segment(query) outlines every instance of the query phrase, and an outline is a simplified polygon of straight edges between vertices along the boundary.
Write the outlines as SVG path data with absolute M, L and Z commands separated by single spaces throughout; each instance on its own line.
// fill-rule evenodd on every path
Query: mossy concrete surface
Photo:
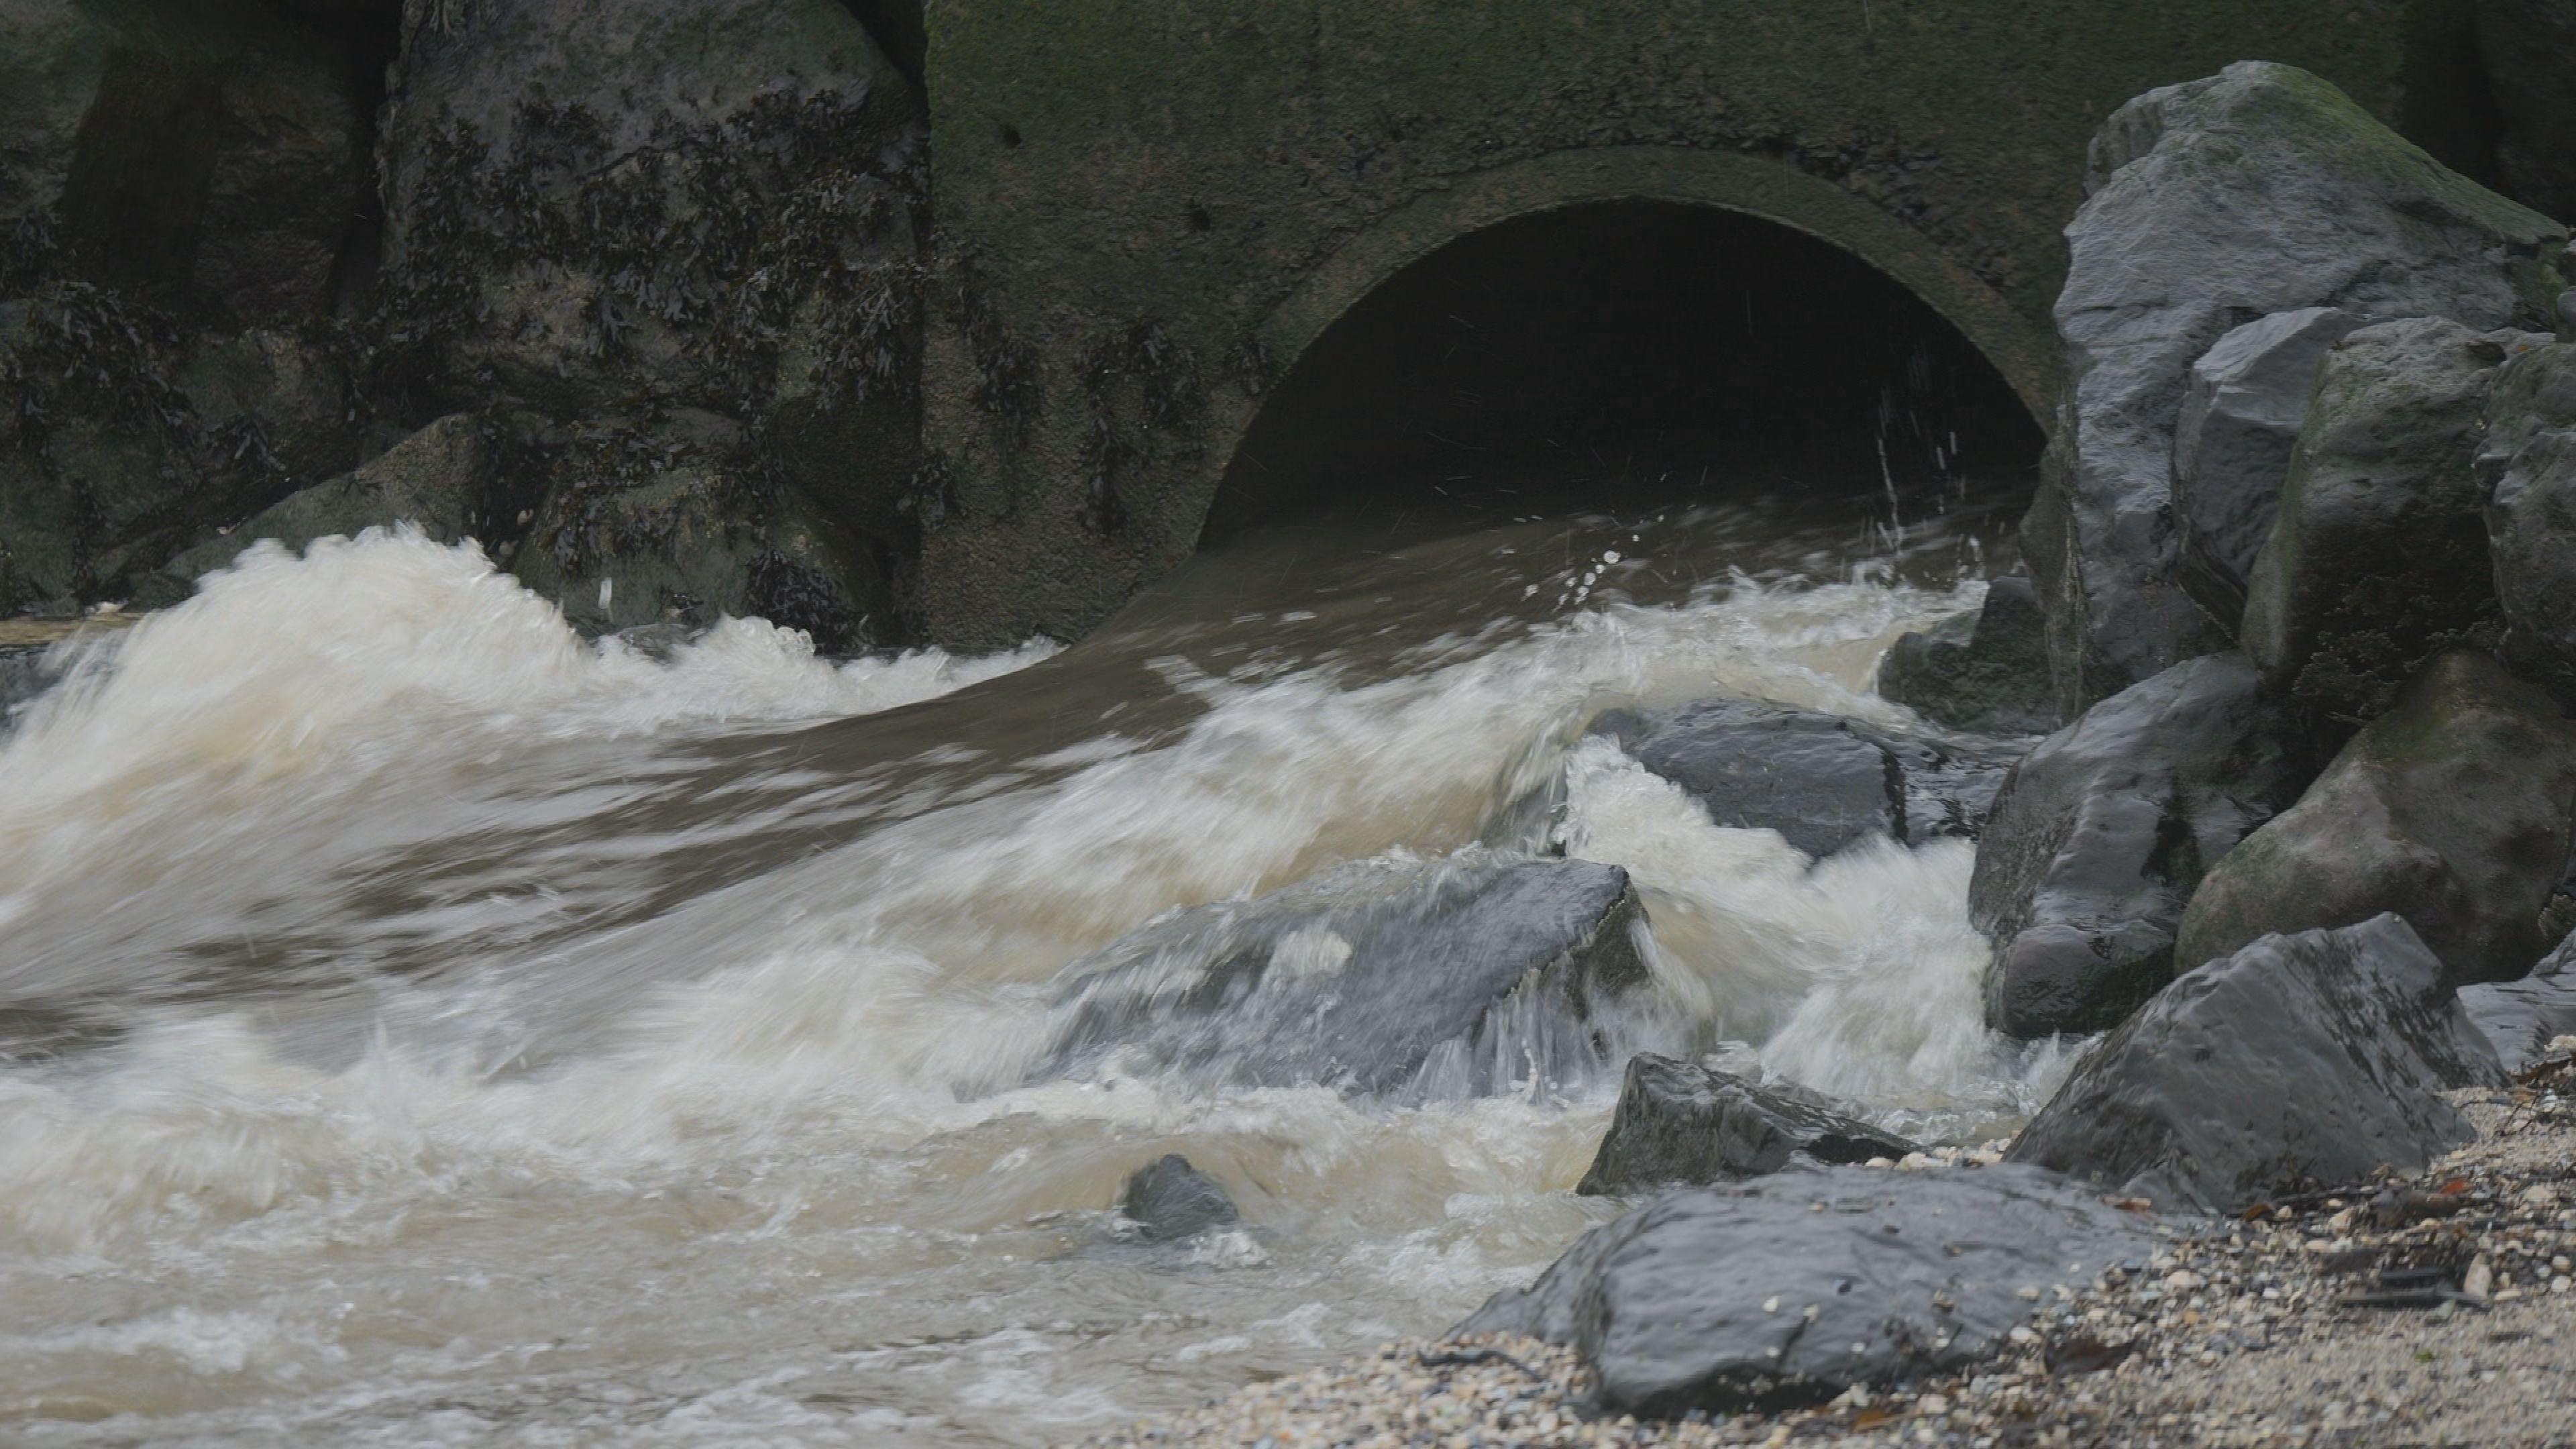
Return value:
M 1461 235 L 1515 216 L 1596 200 L 1644 197 L 1732 208 L 1777 220 L 1858 254 L 1932 303 L 2038 411 L 2056 383 L 2048 314 L 2065 269 L 2061 229 L 2083 198 L 2086 142 L 2107 115 L 2137 93 L 2259 57 L 2311 69 L 2438 154 L 2474 144 L 2474 121 L 2440 108 L 2473 48 L 2467 6 L 2457 0 L 2211 0 L 2139 8 L 2049 0 L 1871 0 L 1792 6 L 1741 0 L 1324 0 L 1293 7 L 1196 0 L 1088 0 L 1075 6 L 1005 7 L 933 0 L 926 13 L 938 265 L 924 366 L 925 432 L 939 486 L 923 557 L 925 625 L 946 642 L 998 644 L 1036 630 L 1076 636 L 1193 549 L 1210 499 L 1263 394 L 1334 319 L 1396 271 Z

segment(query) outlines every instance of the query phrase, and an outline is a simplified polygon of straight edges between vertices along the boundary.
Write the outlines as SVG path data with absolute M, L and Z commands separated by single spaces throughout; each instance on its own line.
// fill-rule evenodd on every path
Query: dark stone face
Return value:
M 2008 576 L 1992 580 L 1978 614 L 1932 632 L 1901 635 L 1882 661 L 1877 682 L 1881 696 L 1909 706 L 1939 725 L 1978 733 L 2009 734 L 2045 732 L 2059 723 L 2049 679 L 2044 620 L 2027 577 Z
M 2264 938 L 2229 956 L 2184 974 L 2095 1049 L 2009 1149 L 2010 1159 L 2054 1169 L 2168 1206 L 2223 1213 L 2275 1194 L 2360 1181 L 2382 1164 L 2415 1168 L 2475 1135 L 2441 1091 L 2502 1080 L 2496 1057 L 2442 980 L 2442 965 L 2400 918 L 2386 914 L 2355 926 Z
M 1174 1241 L 1238 1221 L 1238 1210 L 1220 1185 L 1177 1154 L 1168 1154 L 1129 1176 L 1119 1206 L 1120 1213 L 1137 1224 L 1141 1236 L 1148 1241 Z
M 1726 1412 L 1820 1402 L 1855 1384 L 1894 1386 L 1971 1362 L 1993 1351 L 2031 1309 L 2020 1292 L 2086 1281 L 2109 1265 L 2148 1255 L 2155 1240 L 2145 1220 L 2104 1205 L 2096 1192 L 2026 1166 L 1900 1174 L 1849 1167 L 1789 1169 L 1739 1186 L 1680 1190 L 1588 1234 L 1526 1291 L 1499 1294 L 1460 1326 L 1461 1332 L 1508 1331 L 1574 1345 L 1598 1373 L 1600 1405 L 1610 1412 L 1669 1418 L 1696 1409 Z
M 1821 1163 L 1860 1163 L 1876 1157 L 1901 1158 L 1917 1147 L 1907 1140 L 1786 1092 L 1761 1087 L 1730 1074 L 1646 1052 L 1631 1058 L 1612 1122 L 1590 1169 L 1575 1191 L 1583 1195 L 1628 1194 L 1679 1183 L 1704 1183 L 1753 1177 L 1776 1171 L 1800 1157 Z

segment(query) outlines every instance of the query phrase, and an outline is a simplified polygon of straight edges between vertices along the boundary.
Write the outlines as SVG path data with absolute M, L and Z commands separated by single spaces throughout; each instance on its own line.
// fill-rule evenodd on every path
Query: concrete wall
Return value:
M 2464 0 L 2193 0 L 2157 5 L 2031 0 L 1076 0 L 1039 6 L 932 0 L 927 15 L 938 290 L 925 357 L 926 433 L 939 485 L 925 532 L 926 621 L 934 637 L 967 645 L 1082 632 L 1191 551 L 1217 483 L 1267 389 L 1335 318 L 1395 272 L 1454 238 L 1514 216 L 1587 201 L 1639 196 L 1730 208 L 1778 220 L 1848 249 L 1903 283 L 1958 326 L 2041 415 L 2055 380 L 2049 311 L 2064 268 L 2060 229 L 2081 201 L 2084 148 L 2099 119 L 2134 93 L 2258 57 L 2314 69 L 2455 165 L 2482 144 Z

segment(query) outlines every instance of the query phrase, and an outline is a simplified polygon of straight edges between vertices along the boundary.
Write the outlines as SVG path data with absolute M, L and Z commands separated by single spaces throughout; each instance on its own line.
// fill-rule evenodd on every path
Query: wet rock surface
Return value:
M 2505 1070 L 2519 1073 L 2545 1054 L 2550 1043 L 2558 1037 L 2576 1035 L 2576 938 L 2563 941 L 2525 976 L 2516 980 L 2474 983 L 2461 987 L 2458 994 L 2463 1011 L 2493 1046 Z
M 1056 1006 L 1071 1015 L 1054 1040 L 1041 1076 L 1085 1071 L 1107 1062 L 1246 1085 L 1327 1084 L 1370 1094 L 1410 1089 L 1437 1096 L 1498 1090 L 1532 1072 L 1559 1081 L 1603 1067 L 1594 1017 L 1647 977 L 1632 931 L 1644 914 L 1624 869 L 1571 860 L 1514 864 L 1352 865 L 1257 899 L 1223 902 L 1171 912 L 1068 969 Z
M 2567 701 L 2576 700 L 2576 348 L 2563 341 L 2525 353 L 2508 362 L 2497 381 L 2477 462 L 2486 497 L 2485 522 L 2499 606 L 2508 626 L 2504 655 Z
M 2541 914 L 2565 876 L 2576 797 L 2576 732 L 2544 692 L 2514 679 L 2486 656 L 2459 650 L 2439 657 L 2406 687 L 2393 706 L 2354 737 L 2294 807 L 2262 826 L 2208 872 L 2178 928 L 2177 962 L 2185 967 L 2224 955 L 2268 933 L 2348 925 L 2386 911 L 2401 915 L 2439 959 L 2450 983 L 2518 978 L 2542 953 Z
M 2417 318 L 2365 327 L 2349 335 L 2327 356 L 2282 489 L 2278 517 L 2254 564 L 2240 637 L 2270 682 L 2336 719 L 2359 722 L 2384 709 L 2398 686 L 2435 652 L 2454 644 L 2493 645 L 2499 614 L 2487 541 L 2485 498 L 2473 466 L 2482 442 L 2482 420 L 2498 371 L 2511 356 L 2548 343 L 2545 334 L 2474 330 L 2440 318 Z
M 2031 751 L 2005 783 L 1980 843 L 1970 894 L 1971 917 L 1998 949 L 1986 985 L 1988 1024 L 2020 1038 L 2108 1029 L 2173 976 L 2175 932 L 2201 876 L 2279 809 L 2288 807 L 2313 775 L 2303 729 L 2292 713 L 2266 698 L 2251 662 L 2231 653 L 2187 662 L 2103 702 Z
M 2173 466 L 2174 508 L 2182 530 L 2177 576 L 2187 593 L 2231 630 L 2244 613 L 2247 586 L 2258 553 L 2271 532 L 2292 455 L 2321 363 L 2332 346 L 2369 319 L 2340 308 L 2305 308 L 2261 318 L 2230 331 L 2194 364 L 2176 433 Z
M 1875 834 L 1910 844 L 1948 836 L 1975 838 L 2014 755 L 2012 750 L 1903 737 L 1833 715 L 1744 700 L 1705 700 L 1665 712 L 1612 711 L 1593 722 L 1590 732 L 1609 736 L 1645 768 L 1683 788 L 1724 828 L 1776 829 L 1791 846 L 1818 859 Z
M 2384 1164 L 2414 1169 L 2471 1139 L 2474 1131 L 2440 1093 L 2502 1080 L 2497 1059 L 2444 982 L 2442 964 L 2401 919 L 2386 914 L 2344 929 L 2265 937 L 2230 956 L 2185 973 L 2095 1048 L 2009 1148 L 2007 1159 L 2062 1171 L 2170 1209 L 2227 1212 L 2274 1196 L 2362 1178 Z
M 2007 576 L 1991 580 L 1979 610 L 1930 631 L 1901 635 L 1878 666 L 1877 689 L 1883 697 L 1906 705 L 1933 722 L 1956 730 L 1992 734 L 2040 733 L 2060 723 L 2049 682 L 2044 620 L 2027 577 Z
M 1221 1185 L 1177 1154 L 1167 1154 L 1128 1177 L 1119 1204 L 1120 1214 L 1137 1225 L 1139 1235 L 1147 1241 L 1175 1241 L 1239 1221 L 1238 1209 Z
M 1699 1184 L 1755 1177 L 1782 1169 L 1797 1158 L 1827 1164 L 1866 1162 L 1873 1158 L 1900 1159 L 1919 1149 L 1914 1143 L 1835 1110 L 1795 1090 L 1760 1086 L 1737 1075 L 1650 1053 L 1632 1056 L 1608 1132 L 1576 1193 L 1630 1195 L 1677 1184 Z
M 2055 440 L 2023 536 L 2049 633 L 2060 706 L 2070 715 L 2179 661 L 2223 646 L 2221 633 L 2177 583 L 2172 481 L 2175 434 L 2195 360 L 2253 316 L 2326 306 L 2378 317 L 2446 316 L 2476 331 L 2542 325 L 2561 283 L 2554 269 L 2565 228 L 2444 169 L 2313 75 L 2279 64 L 2240 62 L 2217 76 L 2151 91 L 2116 111 L 2092 142 L 2087 201 L 2067 229 L 2071 266 L 2055 312 L 2070 379 Z
M 2007 1166 L 1973 1172 L 1899 1174 L 1847 1166 L 1795 1168 L 1736 1187 L 1702 1187 L 1677 1192 L 1587 1235 L 1527 1290 L 1499 1295 L 1461 1325 L 1460 1333 L 1507 1333 L 1572 1344 L 1598 1376 L 1597 1402 L 1607 1411 L 1663 1416 L 1820 1402 L 1857 1385 L 1897 1385 L 1976 1360 L 1996 1350 L 2028 1311 L 2029 1297 L 2148 1253 L 2154 1241 L 2146 1222 L 2045 1171 Z

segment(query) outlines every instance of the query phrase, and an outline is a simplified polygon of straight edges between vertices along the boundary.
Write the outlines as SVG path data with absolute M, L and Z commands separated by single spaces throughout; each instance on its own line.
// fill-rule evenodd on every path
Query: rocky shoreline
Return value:
M 2480 1137 L 2418 1172 L 2395 1172 L 2215 1218 L 2173 1219 L 2159 1248 L 2098 1276 L 2030 1292 L 2028 1313 L 1993 1360 L 1893 1391 L 1852 1390 L 1816 1407 L 1659 1421 L 1597 1410 L 1597 1375 L 1571 1349 L 1490 1332 L 1388 1344 L 1365 1359 L 1257 1385 L 1178 1417 L 1084 1440 L 1087 1449 L 1350 1446 L 1850 1445 L 2103 1446 L 2563 1446 L 2576 1422 L 2576 1038 L 2561 1038 L 2506 1088 L 2452 1094 Z M 1947 1150 L 1886 1173 L 1978 1173 L 1995 1164 L 1990 1149 Z

